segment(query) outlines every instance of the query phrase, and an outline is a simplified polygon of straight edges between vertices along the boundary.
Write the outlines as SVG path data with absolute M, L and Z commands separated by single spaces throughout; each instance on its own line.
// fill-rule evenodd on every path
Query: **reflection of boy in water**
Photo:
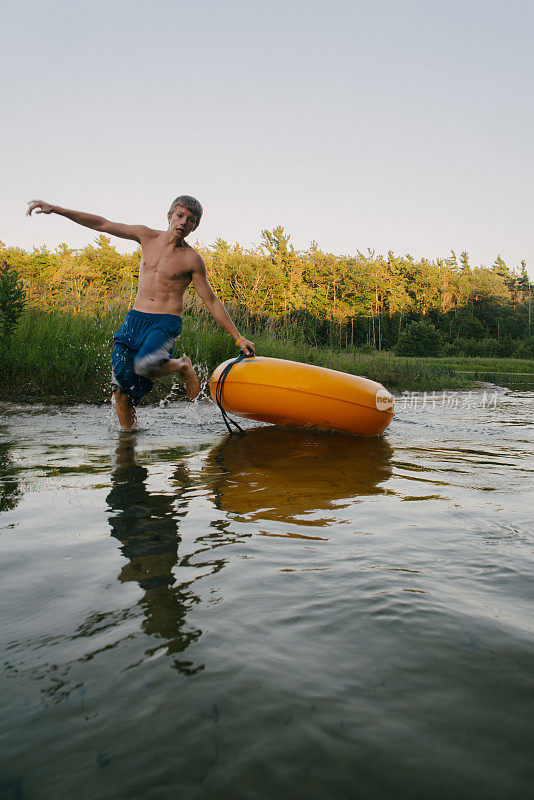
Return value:
M 116 343 L 113 353 L 113 386 L 117 412 L 121 427 L 126 430 L 135 424 L 135 407 L 141 398 L 152 387 L 152 378 L 178 373 L 184 382 L 188 397 L 193 400 L 199 393 L 199 383 L 188 357 L 172 358 L 174 344 L 180 333 L 185 291 L 191 282 L 216 321 L 231 335 L 244 353 L 253 354 L 254 344 L 240 335 L 222 303 L 215 295 L 208 281 L 205 265 L 201 257 L 184 239 L 199 226 L 203 206 L 194 198 L 184 195 L 174 199 L 168 213 L 167 231 L 157 230 L 141 225 L 129 225 L 113 222 L 99 216 L 67 209 L 38 200 L 30 201 L 27 213 L 58 214 L 88 228 L 138 242 L 142 249 L 138 289 L 133 308 L 114 338 Z
M 148 635 L 164 638 L 168 653 L 174 654 L 182 652 L 201 635 L 201 630 L 190 628 L 186 623 L 186 615 L 189 608 L 196 600 L 188 587 L 176 586 L 173 571 L 178 561 L 178 546 L 180 541 L 174 506 L 175 495 L 149 492 L 146 486 L 148 470 L 135 462 L 135 434 L 121 435 L 116 452 L 116 465 L 111 476 L 112 487 L 107 499 L 110 512 L 109 522 L 113 536 L 121 542 L 121 551 L 128 560 L 118 577 L 121 582 L 136 581 L 144 593 L 140 603 L 144 613 L 143 630 Z M 185 488 L 189 481 L 186 470 L 179 464 L 174 473 L 175 480 Z M 191 673 L 202 667 L 194 667 L 192 662 L 174 660 L 176 668 L 184 672 Z

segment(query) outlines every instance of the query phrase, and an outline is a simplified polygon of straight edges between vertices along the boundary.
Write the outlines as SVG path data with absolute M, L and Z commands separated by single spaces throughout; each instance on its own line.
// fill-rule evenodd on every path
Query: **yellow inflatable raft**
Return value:
M 258 356 L 245 359 L 234 364 L 226 376 L 219 395 L 222 406 L 226 412 L 245 418 L 282 425 L 296 425 L 338 430 L 364 436 L 377 436 L 387 428 L 394 414 L 393 399 L 388 391 L 380 384 L 372 380 L 325 368 L 286 360 Z M 210 379 L 210 390 L 213 400 L 217 402 L 216 392 L 219 378 L 231 360 L 218 366 Z

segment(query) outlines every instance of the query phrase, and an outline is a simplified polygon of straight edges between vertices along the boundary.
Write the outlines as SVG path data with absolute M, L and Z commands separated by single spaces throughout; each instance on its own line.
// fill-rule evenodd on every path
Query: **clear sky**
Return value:
M 165 227 L 169 202 L 181 192 L 198 196 L 206 209 L 197 240 L 207 245 L 219 237 L 248 246 L 259 241 L 262 229 L 282 224 L 299 250 L 315 240 L 323 250 L 343 254 L 367 249 L 432 258 L 467 249 L 473 265 L 492 263 L 499 252 L 511 267 L 526 259 L 530 276 L 534 277 L 533 207 L 534 3 L 530 0 L 268 0 L 93 0 L 89 3 L 70 0 L 4 0 L 0 7 L 3 158 L 1 162 L 0 240 L 29 249 L 38 244 L 84 246 L 95 234 L 57 216 L 24 217 L 26 202 L 35 198 L 104 215 L 115 220 Z M 114 240 L 122 252 L 129 243 Z

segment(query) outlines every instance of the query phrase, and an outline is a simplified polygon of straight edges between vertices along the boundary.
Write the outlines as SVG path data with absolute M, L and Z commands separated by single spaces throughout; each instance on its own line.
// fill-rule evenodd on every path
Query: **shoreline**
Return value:
M 112 403 L 112 397 L 93 400 L 81 399 L 75 400 L 59 396 L 53 396 L 45 398 L 34 396 L 22 396 L 17 398 L 0 397 L 0 412 L 3 407 L 20 405 L 25 407 L 40 406 L 44 408 L 85 406 L 98 407 L 110 407 Z M 423 398 L 434 394 L 436 400 L 450 393 L 459 394 L 481 393 L 489 391 L 503 393 L 515 390 L 508 386 L 491 382 L 477 380 L 470 385 L 460 389 L 453 387 L 443 387 L 439 389 L 413 390 L 405 389 L 400 391 L 392 392 L 393 398 L 396 403 L 403 403 L 408 395 L 417 398 Z M 198 402 L 204 401 L 216 405 L 207 393 L 191 402 L 185 395 L 166 400 L 168 404 L 181 402 L 190 405 L 194 405 Z M 161 407 L 161 399 L 152 398 L 141 402 L 138 408 L 156 408 Z M 532 389 L 527 391 L 534 391 L 534 383 Z

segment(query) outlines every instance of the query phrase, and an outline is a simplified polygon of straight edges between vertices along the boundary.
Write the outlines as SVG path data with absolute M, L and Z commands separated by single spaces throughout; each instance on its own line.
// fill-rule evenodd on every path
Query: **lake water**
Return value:
M 138 433 L 120 435 L 107 407 L 64 408 L 0 405 L 0 598 L 2 666 L 0 733 L 0 800 L 290 799 L 515 800 L 534 796 L 534 715 L 534 392 L 487 390 L 441 397 L 417 395 L 396 399 L 397 415 L 383 438 L 372 440 L 247 423 L 244 436 L 228 438 L 217 408 L 207 402 L 142 408 Z

